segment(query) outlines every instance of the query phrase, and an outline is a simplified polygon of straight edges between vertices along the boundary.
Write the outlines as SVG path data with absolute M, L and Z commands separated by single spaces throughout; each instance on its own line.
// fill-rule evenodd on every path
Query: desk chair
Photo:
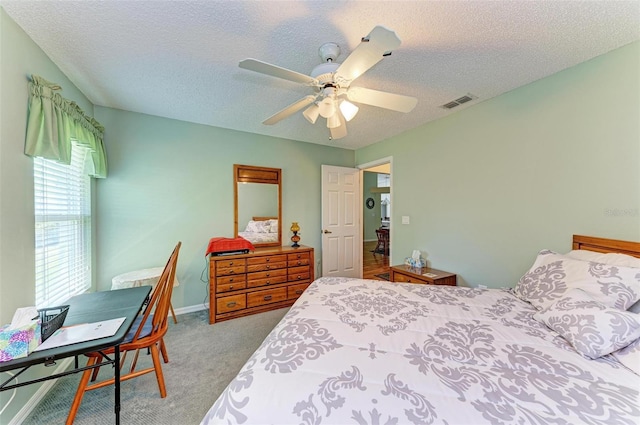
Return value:
M 377 239 L 378 239 L 377 244 L 373 252 L 375 254 L 380 252 L 379 249 L 382 248 L 381 252 L 385 255 L 388 255 L 389 247 L 389 233 L 388 229 L 376 229 Z
M 138 316 L 124 342 L 120 345 L 121 361 L 119 366 L 122 370 L 128 351 L 136 351 L 129 372 L 121 375 L 120 382 L 155 371 L 161 398 L 166 398 L 166 389 L 160 359 L 161 354 L 165 363 L 169 361 L 163 338 L 167 331 L 169 308 L 179 251 L 182 243 L 178 242 L 171 255 L 153 291 L 149 302 L 145 307 L 142 313 Z M 96 379 L 98 368 L 84 370 L 78 388 L 67 419 L 66 424 L 72 425 L 85 392 L 113 384 L 116 381 L 112 378 L 93 384 L 87 385 L 93 374 L 92 383 Z M 140 349 L 150 349 L 154 367 L 137 371 L 135 369 Z M 87 367 L 95 365 L 101 357 L 112 355 L 115 349 L 111 348 L 101 351 L 87 354 Z

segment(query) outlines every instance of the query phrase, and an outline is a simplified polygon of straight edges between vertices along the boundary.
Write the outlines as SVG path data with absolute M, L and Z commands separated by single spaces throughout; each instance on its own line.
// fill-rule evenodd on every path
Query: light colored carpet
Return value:
M 155 376 L 152 373 L 121 383 L 121 424 L 146 424 L 198 424 L 216 399 L 286 312 L 287 308 L 208 325 L 208 310 L 178 316 L 178 325 L 170 321 L 170 327 L 165 338 L 170 362 L 162 365 L 167 389 L 167 398 L 161 399 Z M 23 423 L 24 425 L 41 424 L 64 424 L 80 378 L 80 374 L 74 374 L 60 379 Z M 110 386 L 85 393 L 74 424 L 114 424 L 114 387 Z M 143 368 L 152 364 L 150 356 L 145 354 L 140 355 L 139 366 Z M 112 376 L 113 368 L 102 367 L 99 376 Z

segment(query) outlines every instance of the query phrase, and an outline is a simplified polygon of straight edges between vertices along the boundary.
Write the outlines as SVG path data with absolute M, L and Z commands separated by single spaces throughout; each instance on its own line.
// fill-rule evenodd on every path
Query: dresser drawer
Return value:
M 288 267 L 304 266 L 308 266 L 309 264 L 309 258 L 300 258 L 302 259 L 290 260 L 287 263 Z
M 220 260 L 216 260 L 215 263 L 219 269 L 220 268 L 230 267 L 245 266 L 246 264 L 246 260 L 244 259 L 224 259 Z
M 298 267 L 293 267 L 288 269 L 288 281 L 290 282 L 310 279 L 310 270 L 309 266 L 302 266 Z
M 290 299 L 295 299 L 299 297 L 309 285 L 309 283 L 306 283 L 302 284 L 297 284 L 288 286 L 287 291 L 287 298 Z
M 216 282 L 217 282 L 216 292 L 218 293 L 225 292 L 242 289 L 246 288 L 246 275 L 242 274 L 238 275 L 219 277 Z
M 248 280 L 247 287 L 252 288 L 261 286 L 272 285 L 280 283 L 286 283 L 287 279 L 286 270 L 282 268 L 282 272 L 280 275 L 265 277 L 260 279 L 256 279 L 252 278 Z M 259 274 L 264 274 L 263 272 Z
M 247 267 L 247 272 L 251 272 L 251 273 L 255 272 L 272 270 L 283 269 L 287 267 L 286 260 L 281 262 L 274 262 L 255 264 L 249 264 Z
M 251 293 L 247 294 L 247 307 L 253 307 L 283 301 L 287 299 L 287 288 L 277 288 L 274 289 L 258 291 Z
M 247 264 L 250 265 L 262 264 L 271 263 L 286 262 L 288 257 L 284 254 L 279 255 L 264 256 L 248 258 L 247 260 Z
M 218 314 L 223 313 L 239 310 L 246 308 L 246 298 L 245 294 L 239 294 L 241 295 L 236 295 L 218 298 L 216 301 L 217 312 Z
M 310 252 L 306 251 L 308 252 L 303 252 L 288 254 L 287 257 L 287 261 L 292 262 L 292 261 L 301 260 L 307 260 L 307 264 L 310 258 Z
M 225 276 L 243 274 L 245 273 L 245 265 L 237 265 L 239 266 L 223 267 L 218 267 L 216 271 L 216 276 Z

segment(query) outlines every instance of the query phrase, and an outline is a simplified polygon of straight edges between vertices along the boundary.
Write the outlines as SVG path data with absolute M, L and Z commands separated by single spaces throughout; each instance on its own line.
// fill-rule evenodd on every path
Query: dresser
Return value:
M 416 268 L 405 265 L 398 265 L 390 268 L 390 282 L 399 282 L 423 284 L 442 285 L 456 286 L 457 282 L 457 278 L 456 274 L 440 270 L 424 267 L 426 268 Z
M 285 307 L 292 305 L 314 279 L 314 248 L 303 246 L 295 248 L 287 246 L 258 248 L 253 253 L 221 256 L 209 255 L 209 297 L 210 301 L 209 316 L 210 324 L 243 316 Z

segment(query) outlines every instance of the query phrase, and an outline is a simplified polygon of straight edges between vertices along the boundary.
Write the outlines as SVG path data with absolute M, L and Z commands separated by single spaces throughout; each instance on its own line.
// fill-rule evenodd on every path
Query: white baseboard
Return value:
M 189 306 L 179 308 L 175 309 L 176 316 L 177 315 L 178 315 L 190 313 L 202 310 L 207 310 L 209 307 L 209 303 L 204 303 L 206 304 L 200 304 Z
M 36 392 L 12 419 L 8 425 L 20 425 L 44 397 L 57 381 L 57 379 L 52 379 L 44 382 Z M 54 374 L 61 373 L 67 370 L 73 362 L 73 357 L 63 359 L 53 372 L 52 375 Z

